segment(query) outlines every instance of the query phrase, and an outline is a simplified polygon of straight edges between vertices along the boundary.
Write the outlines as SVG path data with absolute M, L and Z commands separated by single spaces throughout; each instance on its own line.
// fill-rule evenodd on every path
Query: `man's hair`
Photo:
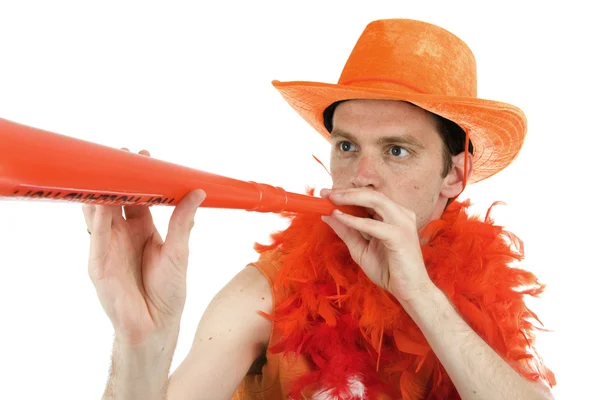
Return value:
M 424 110 L 434 118 L 437 128 L 437 130 L 445 145 L 443 150 L 444 166 L 442 173 L 443 177 L 447 176 L 453 166 L 452 157 L 459 154 L 464 151 L 466 135 L 465 131 L 456 123 L 441 116 Z M 342 100 L 333 103 L 324 110 L 323 115 L 325 128 L 331 133 L 333 129 L 333 115 L 337 106 L 348 100 Z M 469 139 L 469 153 L 473 154 L 473 144 Z M 411 103 L 407 103 L 417 107 L 419 107 Z
M 452 157 L 464 152 L 465 146 L 466 133 L 458 124 L 439 115 L 426 111 L 431 115 L 432 115 L 437 124 L 438 132 L 441 136 L 445 144 L 444 149 L 444 169 L 442 175 L 444 177 L 448 175 L 453 166 Z M 473 145 L 470 139 L 469 141 L 468 150 L 469 154 L 473 154 Z

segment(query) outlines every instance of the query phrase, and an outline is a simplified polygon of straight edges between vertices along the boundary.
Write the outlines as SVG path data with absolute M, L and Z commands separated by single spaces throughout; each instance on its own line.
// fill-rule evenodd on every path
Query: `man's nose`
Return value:
M 352 181 L 352 186 L 357 188 L 364 187 L 369 187 L 375 189 L 379 188 L 382 184 L 381 169 L 381 160 L 376 155 L 363 153 L 358 158 L 355 167 L 354 175 Z

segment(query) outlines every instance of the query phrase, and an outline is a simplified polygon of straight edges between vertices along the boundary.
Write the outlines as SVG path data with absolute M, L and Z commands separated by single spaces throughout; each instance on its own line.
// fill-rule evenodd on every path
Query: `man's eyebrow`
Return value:
M 424 150 L 425 147 L 422 142 L 415 137 L 409 134 L 406 135 L 390 136 L 385 136 L 378 139 L 378 144 L 406 144 L 414 146 Z
M 357 139 L 351 134 L 347 132 L 340 130 L 333 130 L 331 133 L 331 137 L 332 139 L 337 138 L 343 138 L 348 139 L 352 141 L 356 141 Z
M 392 135 L 380 137 L 377 142 L 379 144 L 406 144 L 415 146 L 421 149 L 425 148 L 424 144 L 418 139 L 412 135 L 408 134 L 402 135 Z M 354 142 L 358 142 L 357 141 L 356 137 L 350 133 L 340 130 L 334 130 L 331 134 L 331 139 L 338 138 L 344 138 Z

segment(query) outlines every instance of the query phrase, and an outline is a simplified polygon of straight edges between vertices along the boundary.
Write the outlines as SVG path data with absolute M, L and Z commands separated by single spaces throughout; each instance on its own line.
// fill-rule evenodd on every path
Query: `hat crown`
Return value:
M 343 70 L 338 83 L 344 85 L 366 87 L 433 95 L 468 97 L 477 97 L 477 82 L 475 57 L 465 42 L 450 32 L 438 26 L 419 21 L 403 19 L 389 19 L 371 22 L 365 29 L 356 44 Z

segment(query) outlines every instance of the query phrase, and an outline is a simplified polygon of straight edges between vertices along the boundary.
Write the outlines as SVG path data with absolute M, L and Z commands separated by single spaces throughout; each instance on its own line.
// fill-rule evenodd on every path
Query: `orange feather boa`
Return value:
M 352 394 L 347 382 L 358 378 L 365 388 L 364 398 L 374 399 L 381 395 L 405 399 L 459 399 L 458 395 L 449 377 L 417 326 L 395 298 L 371 282 L 351 258 L 346 246 L 318 215 L 286 215 L 293 220 L 287 229 L 272 235 L 273 242 L 269 245 L 256 245 L 257 252 L 279 249 L 281 266 L 274 284 L 274 290 L 284 290 L 285 299 L 275 306 L 273 314 L 274 330 L 281 339 L 270 348 L 272 352 L 304 356 L 312 368 L 310 372 L 298 378 L 292 386 L 291 398 L 299 398 L 303 387 L 319 387 L 327 389 L 331 398 L 349 399 L 362 398 Z M 544 379 L 552 386 L 556 383 L 552 372 L 548 370 L 533 349 L 537 317 L 524 303 L 525 295 L 538 296 L 544 288 L 534 275 L 511 264 L 524 258 L 522 242 L 514 235 L 495 225 L 488 216 L 483 220 L 467 215 L 468 202 L 452 202 L 441 219 L 432 222 L 420 233 L 426 243 L 421 247 L 430 278 L 444 292 L 471 327 L 504 359 L 523 376 L 531 380 Z

